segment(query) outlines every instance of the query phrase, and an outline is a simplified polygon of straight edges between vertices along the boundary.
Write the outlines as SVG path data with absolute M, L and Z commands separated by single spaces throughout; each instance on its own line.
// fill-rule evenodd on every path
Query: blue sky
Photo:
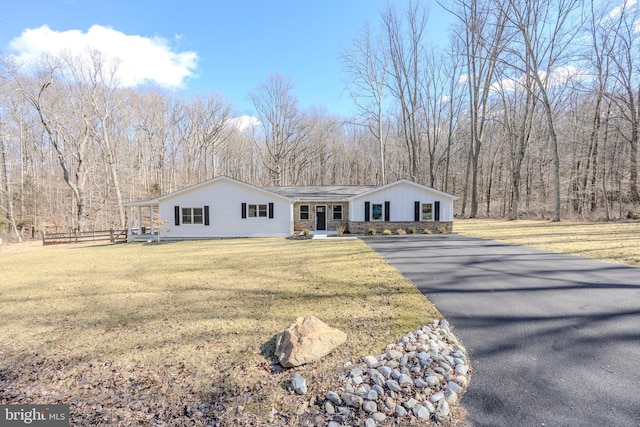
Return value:
M 289 78 L 294 84 L 294 92 L 302 108 L 323 107 L 332 113 L 348 115 L 351 111 L 351 103 L 344 91 L 344 74 L 339 56 L 342 48 L 348 48 L 367 22 L 374 27 L 380 25 L 380 13 L 385 7 L 385 0 L 326 0 L 315 2 L 280 0 L 221 1 L 111 0 L 5 0 L 0 17 L 0 49 L 5 53 L 26 57 L 65 47 L 97 43 L 105 49 L 126 59 L 122 61 L 123 67 L 137 75 L 122 79 L 132 86 L 147 77 L 172 90 L 188 94 L 220 94 L 232 102 L 238 115 L 253 115 L 253 108 L 246 95 L 271 74 L 279 73 Z M 429 38 L 435 41 L 446 40 L 450 18 L 434 4 L 430 14 Z M 406 5 L 408 0 L 393 0 L 397 8 Z

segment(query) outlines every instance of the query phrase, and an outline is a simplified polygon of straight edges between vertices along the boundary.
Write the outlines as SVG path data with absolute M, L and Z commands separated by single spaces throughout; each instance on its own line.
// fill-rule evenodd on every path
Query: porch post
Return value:
M 126 223 L 127 231 L 127 240 L 131 238 L 132 228 L 132 211 L 131 206 L 127 206 L 127 225 Z
M 154 233 L 154 207 L 152 204 L 150 207 L 150 232 L 152 236 Z
M 138 234 L 139 236 L 142 235 L 142 221 L 141 219 L 142 215 L 141 210 L 141 206 L 137 206 L 137 220 Z

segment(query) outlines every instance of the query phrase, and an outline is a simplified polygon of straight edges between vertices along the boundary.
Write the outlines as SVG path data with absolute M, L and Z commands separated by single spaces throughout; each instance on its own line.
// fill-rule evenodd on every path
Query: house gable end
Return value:
M 274 197 L 289 202 L 293 202 L 290 198 L 254 185 L 225 176 L 218 176 L 218 177 L 205 181 L 159 197 L 155 200 L 159 202 L 165 202 L 174 198 L 190 192 L 199 190 L 203 188 L 225 182 L 244 188 L 264 193 L 268 197 Z

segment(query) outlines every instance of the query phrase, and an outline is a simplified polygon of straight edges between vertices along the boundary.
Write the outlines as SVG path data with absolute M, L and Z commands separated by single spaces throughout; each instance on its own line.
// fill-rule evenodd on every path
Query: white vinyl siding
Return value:
M 263 237 L 288 236 L 293 233 L 293 204 L 286 198 L 252 186 L 224 177 L 220 177 L 189 190 L 180 192 L 160 199 L 160 206 L 159 213 L 162 224 L 160 228 L 161 238 L 169 239 L 173 238 L 178 239 L 208 238 L 217 237 Z M 174 216 L 174 206 L 179 206 L 182 214 L 182 207 L 186 208 L 210 205 L 210 226 L 204 227 L 200 224 L 185 224 L 175 225 Z M 260 206 L 265 206 L 263 210 L 257 207 L 257 217 L 243 219 L 241 213 L 241 207 L 243 203 Z M 268 218 L 268 209 L 269 203 L 273 203 L 274 218 Z M 263 211 L 265 216 L 260 216 Z
M 435 201 L 440 201 L 440 221 L 453 221 L 454 197 L 408 181 L 400 181 L 380 188 L 351 198 L 349 208 L 349 220 L 356 222 L 364 221 L 365 217 L 365 202 L 369 202 L 370 210 L 372 211 L 374 204 L 382 205 L 382 213 L 384 221 L 384 204 L 388 201 L 390 206 L 389 221 L 394 222 L 413 222 L 415 219 L 415 202 L 419 200 L 421 204 L 432 203 L 435 210 Z M 370 212 L 370 221 L 374 221 L 372 212 Z M 420 214 L 422 218 L 422 210 Z

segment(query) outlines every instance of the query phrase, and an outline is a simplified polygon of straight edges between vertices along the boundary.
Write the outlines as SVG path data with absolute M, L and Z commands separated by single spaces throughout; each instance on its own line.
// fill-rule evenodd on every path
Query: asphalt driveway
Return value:
M 418 289 L 431 300 L 449 321 L 469 352 L 473 370 L 470 387 L 461 401 L 469 414 L 470 425 L 478 426 L 640 426 L 640 268 L 551 253 L 458 235 L 432 235 L 428 236 L 371 236 L 362 239 L 416 285 Z

